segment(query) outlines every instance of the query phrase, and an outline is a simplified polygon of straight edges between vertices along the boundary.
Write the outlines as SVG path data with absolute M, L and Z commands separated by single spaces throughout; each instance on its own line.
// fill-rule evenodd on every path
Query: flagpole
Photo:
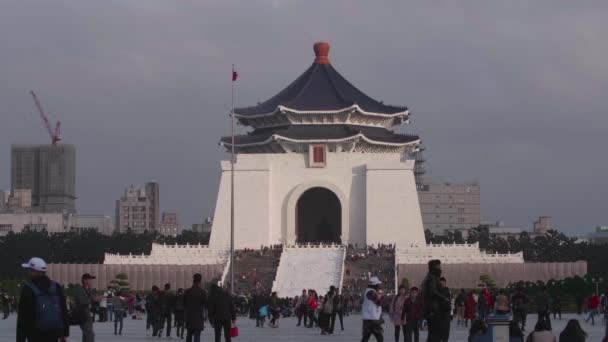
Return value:
M 234 224 L 234 193 L 235 195 L 234 187 L 235 179 L 234 175 L 235 173 L 234 169 L 235 165 L 235 126 L 234 103 L 234 85 L 235 81 L 234 76 L 235 68 L 233 63 L 232 68 L 232 72 L 233 72 L 231 85 L 231 155 L 231 208 L 230 241 L 230 290 L 231 294 L 234 294 Z

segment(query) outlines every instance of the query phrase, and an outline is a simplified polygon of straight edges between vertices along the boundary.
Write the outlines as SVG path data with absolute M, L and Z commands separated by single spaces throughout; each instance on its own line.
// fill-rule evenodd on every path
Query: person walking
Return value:
M 423 282 L 423 287 L 422 291 L 423 299 L 423 307 L 424 317 L 427 321 L 428 325 L 428 333 L 427 342 L 440 342 L 445 334 L 443 330 L 446 325 L 444 320 L 448 320 L 447 324 L 449 324 L 449 316 L 444 315 L 443 313 L 446 307 L 450 307 L 451 305 L 450 299 L 446 297 L 441 289 L 440 281 L 441 273 L 441 263 L 439 259 L 436 259 L 429 261 L 428 266 L 429 271 Z
M 94 342 L 95 338 L 93 327 L 93 317 L 91 314 L 91 305 L 99 302 L 101 298 L 95 296 L 92 287 L 92 282 L 97 278 L 88 273 L 84 273 L 81 278 L 82 285 L 77 287 L 76 287 L 74 295 L 74 305 L 78 308 L 78 312 L 84 312 L 83 322 L 79 325 L 82 331 L 82 342 Z
M 417 287 L 412 287 L 410 290 L 409 296 L 404 303 L 402 318 L 405 322 L 404 336 L 405 342 L 419 342 L 419 329 L 423 316 L 423 308 L 422 301 L 419 297 L 419 292 Z
M 10 313 L 10 302 L 8 294 L 0 294 L 0 299 L 1 303 L 0 304 L 2 305 L 3 317 L 2 319 L 5 320 L 9 317 Z
M 307 309 L 309 316 L 309 328 L 313 328 L 316 323 L 318 323 L 317 319 L 315 317 L 316 312 L 318 308 L 318 297 L 316 291 L 313 290 L 309 290 L 308 300 L 307 304 L 308 308 Z
M 382 283 L 377 276 L 372 276 L 369 280 L 368 287 L 363 294 L 362 311 L 362 342 L 367 342 L 373 334 L 377 342 L 383 342 L 383 331 L 381 318 L 382 314 L 382 307 L 381 305 L 384 298 L 382 292 L 379 290 Z
M 521 329 L 525 331 L 526 324 L 529 299 L 525 293 L 522 286 L 518 287 L 516 293 L 512 297 L 511 301 L 513 310 L 513 319 L 521 325 Z
M 334 292 L 335 294 L 333 298 L 333 308 L 331 318 L 330 330 L 330 334 L 333 334 L 335 326 L 336 316 L 337 316 L 340 322 L 341 327 L 341 331 L 344 331 L 343 316 L 344 318 L 344 304 L 345 302 L 344 297 L 340 292 L 339 294 L 334 286 Z
M 307 326 L 308 317 L 307 306 L 307 299 L 308 301 L 307 291 L 303 288 L 301 296 L 299 296 L 296 302 L 295 308 L 298 321 L 297 326 L 301 326 L 302 320 L 304 321 L 304 326 Z
M 594 293 L 589 297 L 588 304 L 588 316 L 585 320 L 587 323 L 590 319 L 592 324 L 593 326 L 595 322 L 595 316 L 597 315 L 598 311 L 599 303 L 599 299 L 598 295 Z
M 269 303 L 269 308 L 271 317 L 272 317 L 269 323 L 269 326 L 273 328 L 278 328 L 279 324 L 280 315 L 281 307 L 280 302 L 278 296 L 276 292 L 272 292 L 271 295 Z
M 484 292 L 487 289 L 482 289 L 479 293 L 477 301 L 477 307 L 478 315 L 480 319 L 485 320 L 485 319 L 489 313 L 489 303 L 487 298 Z
M 471 323 L 473 323 L 477 316 L 477 303 L 476 303 L 473 291 L 470 291 L 466 297 L 464 313 L 464 326 L 468 328 L 468 324 L 469 320 Z
M 322 335 L 330 334 L 330 327 L 331 317 L 333 310 L 333 299 L 335 295 L 335 287 L 332 285 L 323 300 L 321 307 L 319 311 L 318 324 L 320 328 Z
M 263 292 L 263 290 L 261 287 L 257 287 L 255 295 L 252 302 L 253 304 L 254 314 L 256 318 L 256 327 L 260 328 L 264 328 L 265 319 L 267 315 L 268 309 L 268 305 L 266 297 Z
M 440 281 L 439 284 L 440 288 L 440 292 L 444 297 L 448 299 L 448 302 L 440 305 L 440 320 L 441 324 L 440 333 L 441 334 L 440 339 L 441 342 L 446 342 L 449 340 L 450 330 L 450 326 L 452 311 L 452 296 L 448 286 L 447 285 L 447 281 L 445 277 L 440 277 Z
M 30 259 L 27 263 L 22 264 L 22 267 L 28 270 L 29 281 L 22 286 L 19 300 L 18 309 L 16 337 L 16 342 L 54 342 L 61 341 L 65 342 L 69 334 L 68 312 L 66 302 L 66 298 L 61 285 L 53 281 L 46 275 L 47 267 L 46 262 L 42 259 L 34 257 Z
M 221 342 L 222 331 L 224 334 L 225 342 L 231 342 L 230 329 L 236 322 L 236 312 L 232 297 L 228 292 L 220 288 L 217 284 L 213 284 L 210 290 L 208 302 L 208 309 L 209 323 L 213 326 L 215 335 L 215 342 Z
M 184 291 L 181 287 L 177 292 L 175 303 L 174 311 L 174 315 L 176 330 L 176 336 L 183 340 L 184 336 L 184 321 L 185 317 L 184 306 Z
M 389 309 L 389 313 L 391 321 L 394 325 L 395 341 L 399 342 L 401 330 L 403 334 L 405 340 L 407 340 L 405 328 L 406 320 L 404 309 L 405 302 L 408 298 L 408 291 L 405 285 L 399 285 L 397 295 L 394 296 L 391 302 Z
M 587 337 L 587 333 L 582 329 L 577 319 L 572 319 L 568 321 L 566 326 L 559 336 L 559 342 L 585 342 Z
M 562 318 L 562 308 L 561 299 L 559 295 L 555 294 L 552 299 L 552 310 L 554 319 L 555 321 L 558 317 L 560 321 Z
M 127 303 L 126 298 L 122 297 L 120 292 L 117 292 L 115 295 L 109 294 L 108 305 L 112 305 L 114 324 L 114 335 L 122 335 L 123 325 L 123 321 L 127 314 Z
M 184 294 L 183 300 L 185 312 L 185 320 L 187 332 L 186 342 L 200 342 L 201 333 L 204 329 L 204 311 L 207 305 L 207 294 L 201 287 L 202 278 L 201 274 L 197 273 L 193 275 L 193 283 L 192 287 L 186 290 Z
M 550 307 L 550 299 L 546 286 L 542 286 L 540 294 L 539 292 L 536 297 L 536 301 L 538 316 L 539 321 L 543 320 L 547 320 L 550 328 L 550 317 L 549 313 Z
M 464 313 L 465 309 L 466 298 L 466 294 L 464 289 L 461 289 L 455 300 L 456 313 L 457 319 L 457 325 L 465 325 Z
M 145 303 L 146 311 L 146 336 L 148 336 L 150 328 L 152 328 L 152 336 L 157 336 L 159 328 L 160 316 L 160 305 L 159 303 L 160 291 L 157 285 L 153 285 L 150 293 L 146 297 L 146 305 Z
M 172 319 L 172 314 L 175 304 L 175 295 L 170 291 L 171 285 L 167 283 L 164 286 L 164 291 L 161 292 L 159 296 L 159 311 L 160 315 L 159 320 L 159 328 L 157 336 L 162 338 L 162 333 L 166 324 L 166 336 L 169 337 L 171 336 Z

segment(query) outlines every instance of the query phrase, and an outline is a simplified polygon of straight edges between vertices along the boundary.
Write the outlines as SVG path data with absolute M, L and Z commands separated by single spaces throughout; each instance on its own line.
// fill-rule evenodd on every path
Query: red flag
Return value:
M 238 74 L 235 68 L 233 66 L 232 73 L 232 80 L 233 82 L 237 80 L 238 76 Z

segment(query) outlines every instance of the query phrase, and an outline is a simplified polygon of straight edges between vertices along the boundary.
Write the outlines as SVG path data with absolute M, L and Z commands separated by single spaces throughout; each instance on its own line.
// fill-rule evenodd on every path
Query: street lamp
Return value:
M 593 278 L 592 277 L 591 282 L 595 284 L 596 288 L 596 292 L 595 290 L 596 295 L 599 295 L 599 283 L 603 282 L 603 278 L 599 277 L 601 278 L 595 279 L 597 278 Z

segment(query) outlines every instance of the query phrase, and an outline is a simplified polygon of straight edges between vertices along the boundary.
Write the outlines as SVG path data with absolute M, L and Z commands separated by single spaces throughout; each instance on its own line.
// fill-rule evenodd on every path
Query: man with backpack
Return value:
M 29 276 L 30 280 L 23 285 L 20 297 L 17 324 L 17 342 L 33 341 L 36 342 L 57 342 L 58 340 L 65 341 L 69 333 L 68 314 L 65 295 L 61 286 L 47 277 L 46 272 L 47 265 L 42 259 L 33 257 L 28 262 L 21 266 L 29 270 Z

